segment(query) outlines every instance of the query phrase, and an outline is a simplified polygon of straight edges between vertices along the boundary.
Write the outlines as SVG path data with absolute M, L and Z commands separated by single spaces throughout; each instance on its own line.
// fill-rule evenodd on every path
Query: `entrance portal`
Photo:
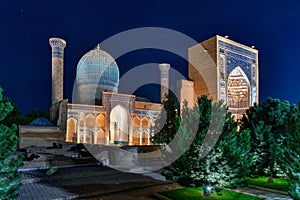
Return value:
M 119 144 L 128 144 L 128 134 L 129 136 L 128 122 L 129 122 L 126 110 L 121 106 L 119 105 L 112 109 L 110 116 L 110 143 Z
M 231 112 L 235 118 L 236 119 L 240 119 L 249 107 L 250 98 L 249 91 L 250 86 L 249 81 L 246 75 L 240 67 L 236 67 L 236 68 L 232 70 L 228 77 L 228 83 L 227 87 L 228 91 L 228 106 L 229 112 Z

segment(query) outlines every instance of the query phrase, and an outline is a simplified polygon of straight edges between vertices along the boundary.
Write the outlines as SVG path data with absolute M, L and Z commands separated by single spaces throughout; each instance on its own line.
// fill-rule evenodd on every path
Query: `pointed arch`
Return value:
M 94 115 L 90 114 L 88 114 L 85 119 L 86 123 L 86 127 L 89 128 L 94 128 L 95 126 L 95 119 Z
M 236 118 L 236 119 L 240 118 L 245 111 L 249 108 L 250 102 L 250 82 L 247 76 L 243 70 L 238 66 L 231 71 L 228 76 L 227 87 L 227 101 L 229 112 L 231 112 Z
M 132 128 L 139 128 L 140 126 L 140 118 L 137 116 L 135 116 L 132 120 Z
M 128 138 L 129 128 L 128 123 L 129 125 L 129 118 L 127 112 L 122 106 L 118 105 L 111 110 L 110 117 L 110 134 L 111 132 L 110 138 L 112 143 L 118 143 L 116 144 L 124 143 L 128 143 Z
M 145 116 L 142 120 L 142 128 L 148 128 L 148 120 Z
M 99 129 L 101 130 L 97 131 L 96 135 L 98 136 L 96 137 L 97 139 L 96 143 L 99 144 L 105 144 L 105 133 L 103 129 Z
M 139 129 L 134 129 L 132 135 L 132 145 L 139 145 L 140 143 L 140 133 Z
M 67 127 L 66 142 L 72 142 L 76 143 L 77 141 L 77 123 L 76 119 L 72 118 L 69 118 L 67 121 Z
M 104 128 L 105 126 L 105 118 L 103 114 L 99 114 L 96 119 L 97 125 L 97 127 L 100 127 Z
M 142 145 L 147 145 L 148 143 L 148 132 L 147 131 L 143 131 L 142 136 Z

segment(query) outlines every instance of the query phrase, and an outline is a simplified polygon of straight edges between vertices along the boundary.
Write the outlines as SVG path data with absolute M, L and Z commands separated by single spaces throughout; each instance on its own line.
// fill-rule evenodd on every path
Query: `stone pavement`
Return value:
M 168 184 L 143 188 L 131 190 L 124 191 L 116 193 L 107 194 L 92 198 L 89 199 L 92 200 L 152 200 L 157 199 L 155 200 L 159 199 L 152 194 L 154 194 L 159 192 L 164 191 L 181 188 L 181 186 L 175 183 L 171 184 Z
M 158 174 L 154 173 L 141 174 L 127 173 L 115 170 L 111 168 L 96 165 L 70 167 L 68 168 L 60 168 L 56 170 L 51 170 L 47 169 L 43 170 L 25 171 L 22 178 L 22 182 L 23 184 L 20 189 L 18 200 L 37 200 L 60 199 L 69 199 L 82 198 L 96 200 L 129 200 L 133 199 L 138 200 L 147 200 L 154 199 L 153 194 L 158 192 L 165 191 L 172 189 L 180 188 L 181 186 L 175 183 L 165 181 L 163 177 Z M 234 190 L 235 191 L 257 196 L 270 200 L 292 200 L 288 196 L 261 190 L 249 187 L 245 187 Z
M 276 193 L 264 190 L 262 190 L 255 188 L 249 187 L 245 187 L 243 188 L 239 188 L 234 191 L 239 192 L 240 192 L 251 195 L 257 196 L 263 198 L 267 200 L 292 200 L 292 198 L 286 195 Z
M 170 188 L 176 188 L 181 186 L 167 181 L 156 180 L 152 178 L 154 176 L 151 173 L 146 176 L 140 174 L 126 173 L 109 168 L 96 165 L 88 166 L 69 168 L 64 168 L 51 171 L 53 174 L 49 173 L 49 170 L 39 170 L 23 172 L 22 182 L 23 184 L 20 189 L 18 200 L 28 200 L 26 199 L 34 200 L 63 199 L 85 198 L 106 199 L 130 199 L 132 194 L 137 199 L 151 199 L 150 194 L 152 190 L 153 192 L 166 190 Z

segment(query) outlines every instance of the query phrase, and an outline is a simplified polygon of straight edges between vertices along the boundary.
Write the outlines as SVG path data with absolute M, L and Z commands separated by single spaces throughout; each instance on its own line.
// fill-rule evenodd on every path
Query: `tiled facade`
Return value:
M 194 90 L 196 98 L 204 94 L 216 102 L 221 100 L 228 105 L 229 111 L 238 118 L 251 106 L 258 101 L 258 51 L 254 49 L 220 36 L 215 36 L 188 49 L 188 56 L 189 60 L 188 73 L 189 79 L 194 82 Z M 185 98 L 183 95 L 181 98 Z

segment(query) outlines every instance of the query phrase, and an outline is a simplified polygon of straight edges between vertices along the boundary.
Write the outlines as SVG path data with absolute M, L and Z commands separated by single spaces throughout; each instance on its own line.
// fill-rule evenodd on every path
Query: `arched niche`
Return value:
M 90 114 L 88 114 L 85 119 L 86 123 L 86 127 L 89 128 L 94 128 L 95 126 L 95 119 L 94 115 Z
M 235 67 L 230 73 L 228 77 L 227 86 L 227 103 L 229 111 L 230 112 L 234 115 L 236 119 L 239 119 L 245 112 L 249 107 L 250 103 L 250 84 L 249 80 L 244 72 L 240 67 Z
M 96 143 L 99 144 L 105 144 L 105 134 L 104 130 L 100 129 L 101 130 L 97 131 L 96 135 L 97 133 L 96 137 L 97 139 Z
M 138 129 L 134 129 L 132 133 L 132 145 L 139 145 L 140 143 L 140 131 Z
M 72 118 L 69 118 L 67 121 L 66 142 L 72 142 L 76 143 L 77 141 L 77 123 L 76 119 Z
M 105 126 L 105 118 L 103 114 L 99 114 L 96 119 L 97 127 L 99 127 L 104 128 Z
M 132 127 L 135 128 L 139 128 L 140 126 L 140 120 L 138 116 L 135 116 L 132 120 Z
M 148 128 L 148 119 L 144 117 L 142 120 L 142 128 Z
M 148 143 L 148 132 L 147 131 L 143 131 L 142 136 L 142 145 L 147 145 Z
M 129 122 L 127 112 L 122 106 L 118 105 L 111 110 L 110 117 L 110 137 L 111 143 L 120 144 L 124 144 L 128 143 L 128 138 L 129 128 L 128 124 Z

